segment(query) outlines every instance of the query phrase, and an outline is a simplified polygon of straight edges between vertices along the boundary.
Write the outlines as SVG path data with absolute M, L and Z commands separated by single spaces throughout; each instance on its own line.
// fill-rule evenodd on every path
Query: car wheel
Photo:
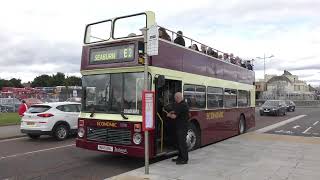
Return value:
M 60 124 L 62 125 L 58 125 L 55 129 L 54 132 L 54 136 L 57 140 L 61 141 L 66 139 L 68 137 L 69 133 L 69 129 L 66 125 Z
M 195 125 L 196 124 L 192 123 L 189 126 L 189 127 L 187 131 L 186 142 L 188 150 L 192 150 L 196 149 L 200 147 L 200 133 L 198 129 Z
M 241 115 L 240 118 L 238 127 L 238 131 L 239 135 L 242 134 L 244 134 L 246 132 L 245 123 L 245 119 L 243 115 Z
M 283 114 L 284 117 L 286 115 L 286 111 L 284 111 Z
M 40 135 L 30 134 L 26 134 L 32 139 L 37 139 L 41 136 Z
M 260 112 L 260 116 L 264 116 L 264 113 L 262 112 Z

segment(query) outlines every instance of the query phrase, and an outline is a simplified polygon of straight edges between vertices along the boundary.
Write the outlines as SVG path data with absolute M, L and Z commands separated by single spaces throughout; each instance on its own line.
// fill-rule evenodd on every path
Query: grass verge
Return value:
M 17 112 L 12 112 L 8 113 L 0 113 L 0 126 L 10 125 L 19 124 L 20 124 L 21 119 Z

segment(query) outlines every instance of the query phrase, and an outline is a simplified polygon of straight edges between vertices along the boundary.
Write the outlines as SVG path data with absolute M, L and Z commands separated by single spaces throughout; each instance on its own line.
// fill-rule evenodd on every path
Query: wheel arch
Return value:
M 70 124 L 68 122 L 61 120 L 59 121 L 57 121 L 53 127 L 52 130 L 53 131 L 60 125 L 66 125 L 69 131 L 71 129 Z
M 201 145 L 202 139 L 202 133 L 200 124 L 197 119 L 194 118 L 190 120 L 190 123 L 194 124 L 198 131 L 200 138 L 199 137 L 200 142 L 199 143 L 201 147 L 202 143 Z

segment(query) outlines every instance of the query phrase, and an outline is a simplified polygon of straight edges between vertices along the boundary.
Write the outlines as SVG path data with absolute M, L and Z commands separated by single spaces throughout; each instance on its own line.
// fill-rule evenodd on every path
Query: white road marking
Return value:
M 1 140 L 0 139 L 0 143 L 5 142 L 18 140 L 22 139 L 26 139 L 29 137 L 21 137 L 17 138 L 13 138 Z
M 299 119 L 304 117 L 308 115 L 300 115 L 295 117 L 294 117 L 278 123 L 262 128 L 255 131 L 255 132 L 260 133 L 264 133 L 271 130 L 284 125 Z
M 306 134 L 307 132 L 308 131 L 313 127 L 311 127 L 307 128 L 304 132 L 301 133 Z
M 71 144 L 67 145 L 61 146 L 51 148 L 45 149 L 34 151 L 23 153 L 16 154 L 7 156 L 0 157 L 0 160 L 11 158 L 18 157 L 18 156 L 22 156 L 36 153 L 41 152 L 53 150 L 67 147 L 73 146 L 76 144 Z
M 319 124 L 319 121 L 316 121 L 313 125 L 315 126 L 318 122 Z
M 300 127 L 301 126 L 297 125 L 293 127 L 295 129 Z

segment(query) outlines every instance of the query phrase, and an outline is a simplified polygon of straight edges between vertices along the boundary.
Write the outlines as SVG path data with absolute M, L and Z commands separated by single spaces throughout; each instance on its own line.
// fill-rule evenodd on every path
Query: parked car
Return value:
M 27 134 L 30 138 L 35 139 L 39 138 L 42 135 L 50 135 L 54 137 L 58 140 L 63 140 L 67 138 L 71 134 L 77 132 L 78 120 L 79 112 L 80 114 L 81 105 L 80 103 L 68 102 L 56 102 L 52 103 L 48 103 L 32 105 L 24 114 L 21 121 L 21 132 Z
M 281 100 L 267 100 L 260 108 L 260 115 L 262 116 L 266 114 L 270 114 L 278 116 L 281 115 L 286 115 L 287 109 L 285 101 Z
M 285 101 L 286 103 L 287 111 L 290 112 L 288 111 L 293 111 L 291 112 L 295 111 L 295 107 L 296 107 L 294 102 L 291 100 L 287 100 Z

